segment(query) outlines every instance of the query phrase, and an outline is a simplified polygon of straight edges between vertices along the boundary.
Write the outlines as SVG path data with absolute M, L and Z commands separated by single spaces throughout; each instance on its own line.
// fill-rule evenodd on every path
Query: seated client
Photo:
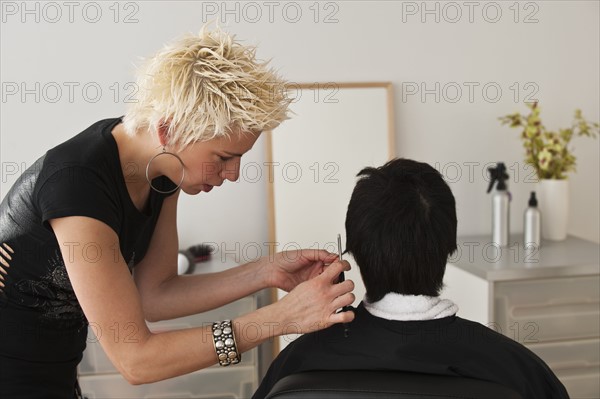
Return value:
M 360 270 L 366 289 L 366 296 L 355 311 L 355 317 L 345 338 L 344 325 L 338 324 L 324 330 L 303 335 L 284 349 L 274 361 L 253 398 L 264 398 L 276 382 L 287 375 L 312 370 L 394 370 L 467 377 L 495 382 L 513 389 L 525 398 L 569 398 L 566 389 L 543 361 L 523 345 L 480 324 L 456 316 L 458 308 L 452 301 L 439 298 L 448 257 L 456 250 L 457 218 L 453 194 L 438 171 L 427 164 L 405 159 L 395 159 L 378 168 L 366 168 L 361 171 L 349 203 L 346 218 L 346 252 L 352 254 Z

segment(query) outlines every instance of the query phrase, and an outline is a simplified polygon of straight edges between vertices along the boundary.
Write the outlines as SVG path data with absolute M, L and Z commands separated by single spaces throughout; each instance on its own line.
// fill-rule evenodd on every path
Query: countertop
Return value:
M 539 249 L 523 249 L 523 235 L 511 235 L 508 247 L 499 247 L 491 241 L 491 235 L 458 237 L 458 250 L 449 258 L 448 263 L 476 276 L 489 281 L 520 280 L 525 279 L 580 276 L 600 274 L 600 245 L 596 243 L 573 236 L 569 236 L 563 241 L 555 241 L 543 240 Z

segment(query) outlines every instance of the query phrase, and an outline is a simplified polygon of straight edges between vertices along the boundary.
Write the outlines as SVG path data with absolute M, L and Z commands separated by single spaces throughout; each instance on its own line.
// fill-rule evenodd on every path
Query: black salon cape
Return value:
M 434 320 L 420 321 L 392 321 L 376 317 L 370 314 L 361 303 L 355 311 L 356 317 L 349 325 L 349 336 L 344 338 L 343 325 L 335 325 L 325 330 L 303 335 L 285 348 L 273 362 L 253 399 L 263 399 L 277 381 L 290 374 L 313 370 L 395 370 L 467 377 L 491 381 L 512 388 L 526 398 L 538 399 L 557 398 L 569 398 L 565 388 L 545 363 L 536 355 L 522 345 L 480 324 L 454 316 Z

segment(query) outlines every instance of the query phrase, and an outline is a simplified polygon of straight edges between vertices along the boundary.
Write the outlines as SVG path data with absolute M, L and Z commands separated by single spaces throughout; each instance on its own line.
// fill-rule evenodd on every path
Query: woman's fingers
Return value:
M 301 256 L 305 258 L 312 261 L 322 261 L 325 263 L 330 263 L 334 261 L 338 256 L 337 254 L 331 253 L 325 250 L 305 249 L 301 251 Z
M 336 310 L 352 304 L 355 300 L 355 296 L 352 292 L 355 286 L 353 280 L 346 280 L 340 283 L 337 283 L 339 274 L 343 271 L 346 271 L 350 269 L 350 264 L 346 261 L 342 260 L 334 263 L 327 268 L 324 277 L 329 284 L 331 284 L 329 288 L 330 298 L 332 298 L 330 303 L 332 314 L 334 314 Z
M 346 280 L 340 283 L 337 283 L 339 275 L 342 271 L 350 270 L 350 265 L 347 261 L 341 260 L 343 261 L 337 261 L 326 268 L 321 277 L 326 281 L 330 295 L 331 301 L 332 304 L 336 305 L 333 309 L 337 309 L 349 305 L 354 302 L 354 295 L 351 293 L 355 286 L 353 280 Z M 353 297 L 349 302 L 345 302 L 340 306 L 336 306 L 344 297 L 343 301 L 349 298 L 344 294 L 348 294 L 349 292 Z
M 330 324 L 343 323 L 349 323 L 354 320 L 355 314 L 354 316 L 354 312 L 350 311 L 344 311 L 346 312 L 334 313 L 330 316 L 328 321 Z
M 336 314 L 337 309 L 350 305 L 354 302 L 356 296 L 351 292 L 354 288 L 354 284 L 350 279 L 337 284 L 339 274 L 344 271 L 350 270 L 350 264 L 346 261 L 336 261 L 325 268 L 321 275 L 301 284 L 286 297 L 291 302 L 287 302 L 298 312 L 290 319 L 301 325 L 305 333 L 325 328 L 336 323 L 346 323 L 352 321 L 354 317 L 353 312 L 344 312 Z
M 339 276 L 341 272 L 350 270 L 350 265 L 348 261 L 344 260 L 338 260 L 328 266 L 321 275 L 321 277 L 333 283 L 338 281 Z
M 346 280 L 343 282 L 338 284 L 334 284 L 332 287 L 332 294 L 336 297 L 340 296 L 348 292 L 352 292 L 353 291 L 355 286 L 353 281 L 351 280 Z
M 346 306 L 350 306 L 354 301 L 355 300 L 355 296 L 352 292 L 348 292 L 344 294 L 335 298 L 332 303 L 334 310 L 340 309 Z

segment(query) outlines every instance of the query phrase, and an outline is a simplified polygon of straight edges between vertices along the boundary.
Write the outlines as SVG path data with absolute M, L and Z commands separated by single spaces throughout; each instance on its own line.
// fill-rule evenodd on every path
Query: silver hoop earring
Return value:
M 181 158 L 177 155 L 173 153 L 165 151 L 167 150 L 163 146 L 163 151 L 157 154 L 150 159 L 146 167 L 145 175 L 148 182 L 151 188 L 155 191 L 162 194 L 170 194 L 178 190 L 183 182 L 185 175 L 185 166 Z M 151 162 L 155 159 L 162 155 L 172 155 L 178 160 L 182 167 L 182 175 L 179 183 L 174 189 L 167 191 L 160 190 L 154 187 L 149 177 L 149 170 Z

